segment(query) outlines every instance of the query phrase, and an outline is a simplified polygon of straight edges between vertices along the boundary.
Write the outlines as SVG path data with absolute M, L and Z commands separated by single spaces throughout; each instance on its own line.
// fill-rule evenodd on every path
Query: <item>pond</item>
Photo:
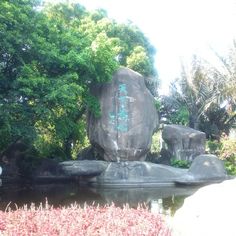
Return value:
M 198 188 L 188 187 L 170 187 L 140 188 L 95 188 L 84 186 L 80 186 L 75 183 L 56 184 L 20 185 L 9 184 L 0 186 L 0 210 L 5 210 L 9 207 L 12 209 L 33 203 L 37 205 L 41 203 L 45 203 L 47 198 L 48 203 L 54 207 L 63 206 L 67 206 L 71 204 L 76 203 L 81 205 L 88 204 L 102 205 L 114 203 L 117 206 L 122 206 L 126 204 L 135 208 L 139 205 L 143 205 L 149 208 L 153 212 L 165 214 L 169 215 L 173 215 L 176 210 L 181 207 L 185 198 L 195 192 Z

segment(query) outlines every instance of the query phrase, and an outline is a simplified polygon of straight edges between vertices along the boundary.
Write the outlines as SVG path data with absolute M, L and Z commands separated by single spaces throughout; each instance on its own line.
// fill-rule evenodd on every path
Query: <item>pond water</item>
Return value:
M 186 187 L 166 187 L 144 188 L 93 188 L 79 185 L 75 183 L 69 184 L 51 184 L 29 185 L 2 185 L 0 188 L 0 210 L 5 210 L 9 207 L 12 209 L 33 203 L 37 205 L 41 203 L 45 203 L 47 198 L 48 203 L 56 207 L 61 206 L 68 206 L 71 204 L 76 203 L 81 205 L 88 204 L 102 205 L 114 203 L 117 206 L 122 206 L 126 204 L 135 208 L 140 204 L 149 208 L 152 212 L 165 214 L 169 215 L 173 215 L 176 210 L 177 209 L 182 206 L 184 199 L 195 192 L 198 188 Z

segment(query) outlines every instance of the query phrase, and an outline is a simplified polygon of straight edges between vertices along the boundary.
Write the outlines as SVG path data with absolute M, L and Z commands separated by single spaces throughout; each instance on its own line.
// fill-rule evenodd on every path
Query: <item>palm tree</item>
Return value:
M 209 108 L 212 103 L 218 99 L 220 92 L 219 88 L 219 84 L 215 78 L 210 76 L 209 69 L 204 67 L 202 63 L 195 56 L 193 59 L 191 68 L 189 69 L 185 66 L 182 65 L 182 69 L 181 78 L 177 79 L 174 83 L 171 84 L 171 95 L 177 104 L 181 105 L 186 107 L 189 113 L 189 126 L 195 129 L 199 129 L 199 121 L 202 114 Z

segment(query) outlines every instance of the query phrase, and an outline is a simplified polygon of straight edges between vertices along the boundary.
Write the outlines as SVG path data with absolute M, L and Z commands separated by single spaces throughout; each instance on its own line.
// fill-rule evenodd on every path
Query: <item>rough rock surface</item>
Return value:
M 191 161 L 197 156 L 201 154 L 205 153 L 205 145 L 206 137 L 205 133 L 201 132 L 185 126 L 179 125 L 166 125 L 163 130 L 162 135 L 163 140 L 164 140 L 168 147 L 168 151 L 172 157 L 178 160 L 184 160 Z
M 225 170 L 223 161 L 218 159 L 217 156 L 210 154 L 204 154 L 196 157 L 190 167 L 188 172 L 193 175 L 196 177 L 194 178 L 206 178 L 206 179 L 210 178 L 214 179 L 215 178 L 221 178 L 226 176 L 227 175 L 226 170 Z
M 187 185 L 195 185 L 208 184 L 214 182 L 220 182 L 228 178 L 222 162 L 215 155 L 201 155 L 196 157 L 189 169 L 182 169 L 173 167 L 166 165 L 150 163 L 151 162 L 135 161 L 111 162 L 96 160 L 89 160 L 67 161 L 59 163 L 60 168 L 67 177 L 78 177 L 83 176 L 84 183 L 101 186 L 114 187 L 145 186 L 149 187 L 160 186 L 168 186 L 176 184 Z
M 199 189 L 196 193 L 189 197 L 185 199 L 183 206 L 178 210 L 174 216 L 172 224 L 173 230 L 173 236 L 192 236 L 209 235 L 220 236 L 224 235 L 231 236 L 236 236 L 235 218 L 236 206 L 235 202 L 236 196 L 236 179 L 225 181 L 219 184 L 213 184 Z
M 120 186 L 150 186 L 169 185 L 173 185 L 175 179 L 179 178 L 187 173 L 187 169 L 180 169 L 165 165 L 160 165 L 146 162 L 134 161 L 129 161 L 125 162 L 110 162 L 105 171 L 93 179 L 91 179 L 90 183 L 96 185 L 100 185 L 113 187 Z
M 127 68 L 120 68 L 114 75 L 112 81 L 107 83 L 101 84 L 92 89 L 92 93 L 99 99 L 102 114 L 100 118 L 95 118 L 90 112 L 88 115 L 88 135 L 91 143 L 105 160 L 110 161 L 134 161 L 145 160 L 146 154 L 149 150 L 151 145 L 151 140 L 153 132 L 158 127 L 158 115 L 155 106 L 154 98 L 145 85 L 144 78 L 139 74 Z
M 94 161 L 87 160 L 84 160 L 80 161 L 68 161 L 62 162 L 59 164 L 62 170 L 66 175 L 71 176 L 95 176 L 101 174 L 107 167 L 109 163 L 104 161 L 100 161 L 92 160 Z
M 183 176 L 175 181 L 176 183 L 185 184 L 202 184 L 212 182 L 217 182 L 222 181 L 228 178 L 227 173 L 224 167 L 223 161 L 219 160 L 216 155 L 208 154 L 203 154 L 198 156 L 197 156 L 192 163 L 186 175 Z

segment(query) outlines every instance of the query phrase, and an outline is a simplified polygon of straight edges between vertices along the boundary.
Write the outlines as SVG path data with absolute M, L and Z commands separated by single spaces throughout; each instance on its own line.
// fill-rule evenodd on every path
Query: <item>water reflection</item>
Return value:
M 75 184 L 53 184 L 49 185 L 12 185 L 2 186 L 0 189 L 0 210 L 5 210 L 9 203 L 11 208 L 14 210 L 15 204 L 19 207 L 28 204 L 34 203 L 37 205 L 43 202 L 47 199 L 48 203 L 56 207 L 61 206 L 67 206 L 76 202 L 81 205 L 85 203 L 99 205 L 109 204 L 113 203 L 118 206 L 123 206 L 124 204 L 128 204 L 132 207 L 136 207 L 141 204 L 149 207 L 152 212 L 164 214 L 173 214 L 174 211 L 181 206 L 185 197 L 190 195 L 196 191 L 196 188 L 182 188 L 170 187 L 148 188 L 126 188 L 122 189 L 114 188 L 116 189 L 108 188 L 91 188 L 79 186 Z
M 173 195 L 171 196 L 163 199 L 151 200 L 151 201 L 149 205 L 149 208 L 152 213 L 157 214 L 161 214 L 167 216 L 173 216 L 177 209 L 179 209 L 183 204 L 184 200 L 187 196 L 188 195 L 181 196 L 177 196 Z

